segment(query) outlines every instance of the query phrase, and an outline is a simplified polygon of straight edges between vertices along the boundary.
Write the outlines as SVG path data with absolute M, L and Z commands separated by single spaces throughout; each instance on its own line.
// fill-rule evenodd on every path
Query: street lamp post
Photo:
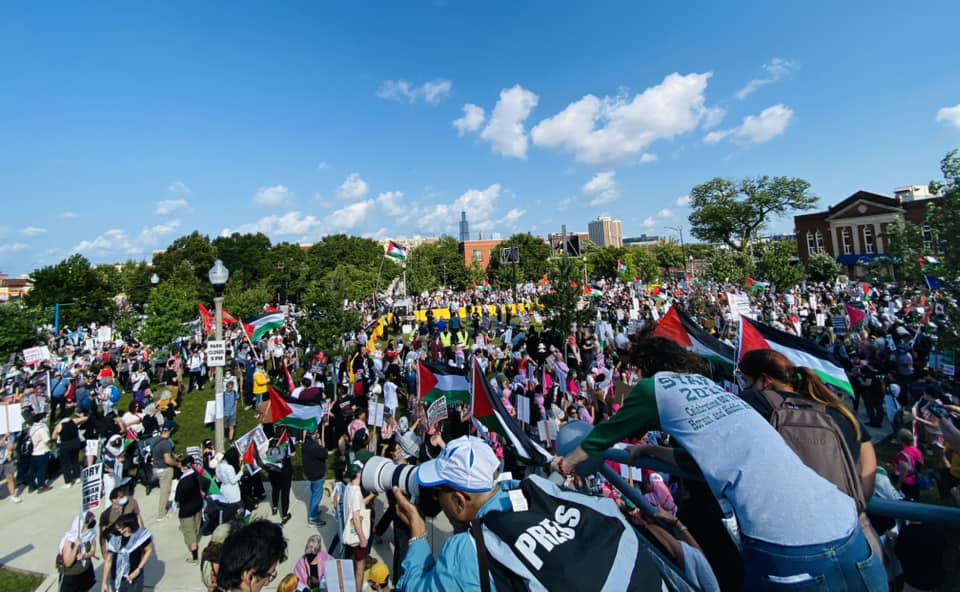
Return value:
M 224 266 L 222 261 L 217 259 L 208 274 L 210 282 L 214 288 L 215 320 L 215 337 L 217 341 L 223 341 L 223 295 L 225 286 L 229 278 L 229 270 Z M 224 449 L 224 425 L 222 413 L 219 409 L 215 415 L 215 449 L 221 453 Z M 215 394 L 224 392 L 223 377 L 223 367 L 218 365 L 215 369 Z
M 673 230 L 679 233 L 682 254 L 683 260 L 683 266 L 684 280 L 686 280 L 688 274 L 687 265 L 687 257 L 686 253 L 684 240 L 683 235 L 683 230 L 682 226 L 673 227 L 669 226 L 665 226 L 666 229 Z

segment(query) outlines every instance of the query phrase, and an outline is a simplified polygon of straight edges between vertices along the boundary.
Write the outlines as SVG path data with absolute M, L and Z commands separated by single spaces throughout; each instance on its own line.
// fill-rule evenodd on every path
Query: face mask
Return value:
M 126 505 L 128 503 L 128 499 L 126 498 L 120 498 L 119 500 L 118 498 L 118 503 L 121 507 Z

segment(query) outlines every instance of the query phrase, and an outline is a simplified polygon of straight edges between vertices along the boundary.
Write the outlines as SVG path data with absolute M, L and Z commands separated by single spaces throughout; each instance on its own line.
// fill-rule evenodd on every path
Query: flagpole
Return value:
M 382 256 L 378 271 L 377 279 L 375 287 L 375 291 L 373 296 L 374 300 L 374 306 L 376 309 L 377 303 L 377 295 L 379 291 L 379 287 L 381 276 L 383 264 L 386 255 Z

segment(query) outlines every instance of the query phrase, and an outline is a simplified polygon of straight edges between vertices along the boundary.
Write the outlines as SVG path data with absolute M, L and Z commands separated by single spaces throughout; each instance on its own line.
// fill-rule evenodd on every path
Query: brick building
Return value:
M 464 259 L 464 264 L 468 269 L 475 263 L 479 264 L 484 271 L 488 270 L 489 264 L 493 257 L 500 257 L 499 253 L 494 253 L 495 248 L 503 241 L 501 239 L 482 240 L 469 240 L 461 242 L 461 249 Z
M 885 254 L 887 246 L 884 237 L 887 227 L 901 217 L 908 223 L 919 226 L 924 241 L 932 248 L 935 244 L 930 228 L 924 222 L 927 205 L 936 202 L 939 198 L 926 197 L 915 198 L 912 194 L 898 191 L 896 197 L 889 197 L 865 191 L 859 191 L 824 211 L 796 216 L 794 220 L 799 259 L 804 265 L 814 254 L 823 253 L 835 258 L 852 276 L 862 275 L 862 266 Z

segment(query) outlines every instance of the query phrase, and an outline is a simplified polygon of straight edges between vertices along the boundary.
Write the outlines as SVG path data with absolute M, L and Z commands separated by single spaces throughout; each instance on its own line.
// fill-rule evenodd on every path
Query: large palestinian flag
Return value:
M 427 362 L 420 360 L 417 366 L 417 381 L 419 398 L 424 404 L 428 405 L 440 397 L 445 396 L 448 404 L 461 403 L 468 403 L 470 399 L 469 384 L 462 369 L 442 364 Z
M 258 342 L 268 333 L 273 330 L 282 327 L 284 322 L 283 314 L 278 311 L 273 313 L 267 313 L 250 319 L 244 323 L 244 328 L 248 336 L 252 342 Z
M 293 399 L 286 399 L 271 386 L 269 390 L 269 408 L 270 418 L 275 425 L 288 427 L 293 429 L 304 430 L 311 433 L 316 432 L 323 419 L 324 408 L 322 399 L 307 402 Z
M 737 357 L 738 363 L 748 351 L 763 349 L 771 349 L 784 355 L 796 366 L 802 366 L 812 369 L 824 383 L 852 397 L 853 389 L 843 368 L 837 364 L 831 354 L 811 341 L 776 329 L 741 315 Z
M 712 336 L 676 306 L 672 306 L 666 315 L 662 318 L 654 331 L 654 335 L 672 340 L 685 348 L 694 352 L 710 362 L 715 362 L 732 370 L 735 363 L 735 351 L 733 347 Z
M 497 433 L 512 446 L 519 458 L 527 464 L 536 465 L 544 465 L 552 461 L 552 455 L 528 436 L 523 430 L 515 418 L 509 415 L 500 398 L 494 395 L 490 390 L 489 383 L 477 360 L 474 358 L 471 383 L 472 397 L 472 416 L 490 430 Z
M 399 261 L 404 261 L 407 256 L 407 251 L 401 246 L 393 241 L 389 241 L 385 254 L 390 257 Z

